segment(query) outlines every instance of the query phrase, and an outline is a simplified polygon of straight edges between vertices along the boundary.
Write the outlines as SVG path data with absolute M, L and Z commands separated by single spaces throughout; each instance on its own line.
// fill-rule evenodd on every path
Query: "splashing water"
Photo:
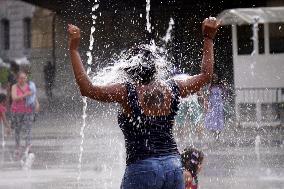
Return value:
M 171 33 L 173 28 L 174 22 L 173 18 L 170 18 L 169 26 L 167 30 L 166 34 L 163 38 L 163 40 L 167 43 L 170 41 L 171 37 Z
M 182 150 L 188 146 L 194 146 L 193 135 L 194 137 L 195 131 L 196 132 L 194 128 L 195 128 L 199 127 L 203 120 L 202 119 L 204 115 L 202 105 L 199 103 L 197 94 L 193 94 L 191 95 L 190 95 L 185 98 L 180 99 L 179 109 L 177 113 L 176 120 L 176 125 L 177 123 L 176 131 L 181 135 L 176 137 L 177 142 L 180 142 L 181 150 Z M 184 74 L 180 74 L 176 76 L 175 75 L 175 79 L 180 80 L 182 80 L 189 77 L 188 75 Z
M 79 160 L 78 167 L 78 173 L 77 180 L 79 184 L 81 177 L 82 160 L 82 157 L 84 149 L 83 147 L 85 135 L 84 134 L 84 130 L 86 126 L 86 121 L 87 115 L 86 110 L 87 112 L 87 97 L 82 97 L 83 105 L 83 113 L 82 117 L 83 121 L 82 126 L 80 130 L 81 141 L 80 146 Z M 90 66 L 92 63 L 92 57 L 91 50 L 93 49 L 94 39 L 93 34 L 95 31 L 95 27 L 93 26 L 91 27 L 90 42 L 89 51 L 86 53 L 88 57 L 87 63 L 88 65 L 87 71 L 87 75 L 89 75 L 91 71 L 91 67 Z M 100 4 L 97 4 L 92 7 L 92 12 L 94 12 L 98 9 L 99 5 Z M 94 24 L 97 17 L 98 16 L 92 15 L 93 23 Z M 97 2 L 96 0 L 95 2 Z
M 258 134 L 255 139 L 255 153 L 257 157 L 257 162 L 259 168 L 260 165 L 260 146 L 261 142 L 260 137 Z
M 143 55 L 142 54 L 138 54 L 129 58 L 127 51 L 123 51 L 118 55 L 113 57 L 109 64 L 105 67 L 101 68 L 97 73 L 93 73 L 91 78 L 93 83 L 97 85 L 105 85 L 113 83 L 123 83 L 127 81 L 132 81 L 127 75 L 124 69 L 128 67 L 137 65 L 141 63 Z M 171 17 L 169 24 L 166 34 L 162 39 L 166 43 L 162 46 L 157 46 L 154 40 L 151 41 L 150 44 L 142 44 L 143 48 L 151 51 L 154 57 L 155 61 L 156 71 L 157 69 L 156 80 L 162 81 L 168 79 L 171 74 L 172 70 L 172 63 L 168 59 L 168 53 L 166 48 L 166 44 L 171 41 L 171 33 L 174 25 L 174 21 Z
M 131 80 L 127 75 L 124 69 L 130 67 L 140 64 L 142 62 L 143 54 L 141 53 L 136 55 L 129 58 L 124 50 L 120 55 L 113 59 L 111 63 L 106 67 L 103 68 L 97 73 L 92 77 L 92 82 L 98 85 L 104 85 L 114 83 L 123 83 L 127 81 L 131 81 Z M 162 81 L 168 78 L 170 74 L 171 63 L 167 60 L 167 56 L 166 49 L 162 47 L 157 47 L 154 41 L 152 41 L 151 44 L 142 45 L 143 47 L 144 48 L 152 52 L 155 62 L 155 66 L 157 71 L 155 80 L 160 80 Z
M 252 58 L 253 57 L 257 54 L 258 50 L 258 27 L 259 17 L 255 16 L 257 17 L 254 17 L 254 23 L 252 27 L 253 31 L 253 35 L 251 39 L 253 40 L 253 50 L 251 54 Z M 256 62 L 256 60 L 253 60 L 253 61 L 250 66 L 252 75 L 253 76 L 255 75 L 254 71 Z
M 147 28 L 146 26 L 148 32 L 151 33 L 151 29 L 150 16 L 150 0 L 146 0 L 146 16 L 147 26 L 146 24 Z

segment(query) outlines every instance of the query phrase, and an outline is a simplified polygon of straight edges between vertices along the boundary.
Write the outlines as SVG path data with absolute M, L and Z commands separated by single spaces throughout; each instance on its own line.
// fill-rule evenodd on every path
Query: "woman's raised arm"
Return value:
M 202 87 L 211 81 L 212 75 L 213 74 L 214 60 L 213 41 L 220 25 L 220 21 L 212 17 L 205 19 L 202 24 L 202 31 L 204 38 L 203 52 L 203 56 L 201 66 L 201 73 L 197 75 L 188 78 L 188 79 L 176 81 L 179 86 L 181 94 L 181 97 L 186 97 L 188 94 L 197 92 Z
M 70 24 L 68 25 L 69 41 L 69 49 L 71 61 L 75 78 L 80 90 L 82 96 L 85 96 L 99 101 L 108 102 L 114 102 L 123 103 L 126 97 L 127 93 L 125 86 L 122 84 L 113 84 L 105 86 L 99 86 L 93 85 L 86 72 L 82 63 L 80 55 L 78 51 L 78 49 L 80 42 L 80 29 L 76 26 Z

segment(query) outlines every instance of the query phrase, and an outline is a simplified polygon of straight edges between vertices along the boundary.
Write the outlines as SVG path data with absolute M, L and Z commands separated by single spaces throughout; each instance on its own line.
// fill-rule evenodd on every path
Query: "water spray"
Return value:
M 149 33 L 151 33 L 151 29 L 150 16 L 150 0 L 146 0 L 146 19 L 147 23 L 146 28 Z
M 82 117 L 83 121 L 82 126 L 80 130 L 81 141 L 80 146 L 79 160 L 78 167 L 78 173 L 77 180 L 79 184 L 81 177 L 82 161 L 82 157 L 84 149 L 83 150 L 84 139 L 85 137 L 84 130 L 86 126 L 86 121 L 87 115 L 86 110 L 87 112 L 87 97 L 82 97 L 83 105 L 83 113 Z M 86 53 L 88 57 L 87 64 L 87 75 L 89 75 L 91 71 L 92 59 L 92 55 L 91 51 L 93 50 L 94 39 L 93 34 L 95 32 L 95 28 L 94 23 L 95 25 L 97 17 L 96 15 L 92 15 L 92 24 L 93 24 L 91 28 L 90 39 L 89 51 Z M 96 4 L 92 8 L 92 13 L 93 13 L 99 8 L 99 4 L 95 0 Z

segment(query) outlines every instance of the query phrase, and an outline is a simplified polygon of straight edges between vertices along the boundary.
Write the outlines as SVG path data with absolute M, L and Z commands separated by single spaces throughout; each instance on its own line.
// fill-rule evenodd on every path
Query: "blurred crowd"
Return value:
M 30 64 L 24 64 L 22 65 L 13 61 L 8 64 L 2 64 L 0 68 L 1 77 L 0 80 L 0 121 L 2 128 L 2 137 L 4 142 L 4 138 L 13 135 L 15 142 L 14 158 L 18 160 L 22 158 L 24 152 L 30 153 L 31 149 L 32 123 L 33 124 L 35 118 L 35 114 L 39 111 L 39 103 L 37 95 L 37 89 L 35 84 L 32 80 L 30 68 Z M 24 145 L 21 145 L 21 139 L 24 139 L 25 143 Z
M 194 94 L 190 95 L 186 98 L 182 99 L 179 108 L 178 114 L 176 117 L 176 129 L 178 137 L 177 138 L 183 141 L 192 140 L 195 135 L 197 138 L 201 143 L 203 141 L 205 133 L 209 133 L 213 136 L 216 141 L 220 140 L 221 134 L 224 129 L 228 126 L 233 123 L 234 115 L 233 101 L 232 94 L 232 86 L 230 86 L 226 80 L 220 80 L 216 74 L 214 74 L 211 84 L 205 87 L 201 90 Z M 193 141 L 189 142 L 193 144 Z

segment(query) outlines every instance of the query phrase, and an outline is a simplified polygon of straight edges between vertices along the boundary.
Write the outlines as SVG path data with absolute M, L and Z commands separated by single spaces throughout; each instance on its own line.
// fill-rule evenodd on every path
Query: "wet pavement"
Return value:
M 106 111 L 110 106 L 94 104 L 89 105 L 87 123 L 84 132 L 83 152 L 82 161 L 79 167 L 80 145 L 82 141 L 80 134 L 82 123 L 80 103 L 74 105 L 69 103 L 63 109 L 61 104 L 56 107 L 46 107 L 38 117 L 33 127 L 33 142 L 32 151 L 35 155 L 35 160 L 30 170 L 23 170 L 19 161 L 16 161 L 13 156 L 14 148 L 14 142 L 12 136 L 6 139 L 6 145 L 0 149 L 0 189 L 77 189 L 87 189 L 91 188 L 96 189 L 118 189 L 122 178 L 125 166 L 125 153 L 123 136 L 116 123 L 116 111 L 111 112 Z M 270 132 L 270 138 L 279 139 L 278 142 L 267 143 L 266 132 L 260 132 L 262 142 L 259 148 L 259 160 L 255 151 L 254 142 L 255 133 L 251 131 L 244 132 L 233 129 L 225 131 L 218 142 L 211 137 L 206 137 L 200 142 L 195 136 L 191 136 L 193 140 L 194 145 L 202 148 L 206 155 L 202 173 L 201 172 L 199 181 L 201 189 L 235 189 L 239 188 L 254 189 L 284 189 L 284 151 L 283 144 L 281 144 L 282 130 Z M 179 147 L 182 148 L 190 143 L 190 141 L 178 140 Z

